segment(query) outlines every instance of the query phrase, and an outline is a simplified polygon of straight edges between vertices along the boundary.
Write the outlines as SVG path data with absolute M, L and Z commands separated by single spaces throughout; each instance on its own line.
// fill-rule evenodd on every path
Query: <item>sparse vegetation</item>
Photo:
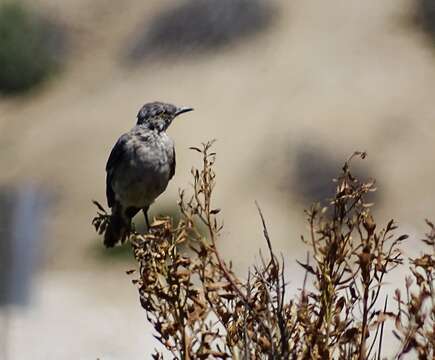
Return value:
M 399 246 L 409 236 L 396 234 L 397 226 L 392 219 L 382 229 L 377 225 L 365 197 L 375 190 L 373 181 L 362 182 L 351 174 L 351 165 L 356 157 L 364 158 L 366 153 L 355 153 L 344 165 L 336 183 L 336 193 L 325 208 L 315 205 L 306 212 L 310 233 L 301 239 L 311 249 L 311 255 L 300 264 L 305 272 L 305 279 L 298 294 L 293 298 L 288 292 L 284 261 L 275 254 L 263 214 L 258 210 L 268 251 L 267 255 L 260 252 L 260 264 L 253 265 L 246 279 L 238 277 L 219 252 L 218 245 L 222 224 L 218 217 L 219 210 L 213 206 L 213 191 L 216 179 L 213 167 L 215 156 L 211 149 L 212 143 L 206 143 L 200 148 L 192 148 L 203 156 L 201 169 L 192 168 L 193 187 L 191 196 L 181 191 L 179 203 L 181 220 L 176 223 L 170 218 L 160 218 L 154 222 L 149 232 L 145 234 L 132 233 L 130 239 L 139 268 L 138 277 L 133 281 L 138 288 L 141 304 L 154 328 L 156 337 L 175 359 L 382 359 L 386 348 L 391 349 L 392 344 L 385 344 L 385 324 L 390 321 L 394 326 L 394 335 L 398 341 L 396 358 L 432 359 L 434 355 L 435 337 L 435 299 L 434 284 L 435 226 L 427 220 L 429 231 L 424 241 L 428 248 L 427 253 L 411 261 L 411 276 L 406 279 L 405 296 L 398 290 L 390 297 L 385 292 L 385 277 L 404 262 Z M 104 224 L 106 215 L 101 207 L 100 212 L 93 222 L 98 232 Z M 156 350 L 152 358 L 163 359 L 162 351 Z M 197 226 L 205 226 L 208 234 L 199 231 Z
M 435 2 L 431 0 L 419 0 L 416 2 L 417 10 L 417 21 L 418 25 L 422 27 L 434 40 L 435 36 Z
M 188 56 L 205 52 L 232 44 L 240 40 L 257 34 L 271 26 L 276 11 L 272 3 L 256 0 L 186 0 L 169 9 L 153 19 L 150 23 L 145 26 L 141 36 L 136 40 L 129 54 L 129 59 L 133 61 L 139 61 L 153 56 L 167 57 L 184 55 Z
M 7 94 L 14 94 L 21 93 L 30 89 L 39 84 L 53 73 L 57 66 L 64 36 L 60 30 L 52 23 L 34 13 L 19 2 L 14 2 L 8 1 L 0 6 L 0 92 Z

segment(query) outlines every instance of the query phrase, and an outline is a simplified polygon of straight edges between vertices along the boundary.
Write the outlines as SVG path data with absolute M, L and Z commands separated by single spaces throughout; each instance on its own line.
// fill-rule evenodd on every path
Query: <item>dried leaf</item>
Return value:
M 200 153 L 202 153 L 202 150 L 197 147 L 189 147 L 189 149 L 196 151 Z

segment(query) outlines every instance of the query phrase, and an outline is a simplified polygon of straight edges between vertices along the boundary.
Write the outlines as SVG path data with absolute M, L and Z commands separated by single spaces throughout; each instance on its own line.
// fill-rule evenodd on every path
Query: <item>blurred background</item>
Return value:
M 257 258 L 258 249 L 264 245 L 254 199 L 261 204 L 275 246 L 286 258 L 291 289 L 299 287 L 303 273 L 294 263 L 307 253 L 299 239 L 307 230 L 303 210 L 333 192 L 332 178 L 337 175 L 344 160 L 355 150 L 367 150 L 369 159 L 355 163 L 357 173 L 364 178 L 375 177 L 378 185 L 375 214 L 382 223 L 394 217 L 403 232 L 413 235 L 405 256 L 418 255 L 425 217 L 434 219 L 435 147 L 435 6 L 432 0 L 386 0 L 382 1 L 332 0 L 324 3 L 314 0 L 125 0 L 46 0 L 0 1 L 0 359 L 144 359 L 156 345 L 126 270 L 135 268 L 128 247 L 106 250 L 90 223 L 96 212 L 92 199 L 105 203 L 105 164 L 115 139 L 134 125 L 137 111 L 145 102 L 159 100 L 196 108 L 194 112 L 176 121 L 168 131 L 177 146 L 177 172 L 170 185 L 151 210 L 151 216 L 175 213 L 178 188 L 189 188 L 191 165 L 199 165 L 198 155 L 187 148 L 216 137 L 218 183 L 215 200 L 226 224 L 220 244 L 223 253 L 242 275 Z M 403 285 L 403 275 L 390 280 L 393 287 Z

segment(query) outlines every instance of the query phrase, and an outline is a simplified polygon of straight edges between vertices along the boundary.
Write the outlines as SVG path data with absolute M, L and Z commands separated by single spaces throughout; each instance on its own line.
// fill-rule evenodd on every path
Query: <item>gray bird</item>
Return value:
M 108 205 L 111 209 L 111 215 L 105 231 L 104 241 L 105 247 L 112 247 L 119 241 L 123 242 L 129 234 L 132 218 L 142 209 L 149 228 L 149 222 L 147 213 L 150 206 L 154 201 L 166 188 L 175 171 L 176 164 L 174 143 L 166 133 L 167 128 L 178 115 L 194 110 L 188 107 L 178 107 L 174 105 L 160 102 L 152 102 L 144 105 L 140 110 L 137 116 L 137 125 L 120 137 L 111 151 L 106 167 L 107 176 L 106 181 L 106 192 Z

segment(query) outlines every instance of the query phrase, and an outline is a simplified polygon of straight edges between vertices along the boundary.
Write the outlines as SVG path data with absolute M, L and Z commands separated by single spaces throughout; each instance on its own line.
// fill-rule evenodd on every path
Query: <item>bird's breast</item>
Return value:
M 119 167 L 114 175 L 113 187 L 117 197 L 121 202 L 130 206 L 144 207 L 152 203 L 166 188 L 170 178 L 171 168 L 174 160 L 173 156 L 174 152 L 172 140 L 165 134 L 162 136 L 153 134 L 150 136 L 138 136 L 132 137 L 126 147 L 128 152 L 126 157 L 129 161 L 126 161 Z

